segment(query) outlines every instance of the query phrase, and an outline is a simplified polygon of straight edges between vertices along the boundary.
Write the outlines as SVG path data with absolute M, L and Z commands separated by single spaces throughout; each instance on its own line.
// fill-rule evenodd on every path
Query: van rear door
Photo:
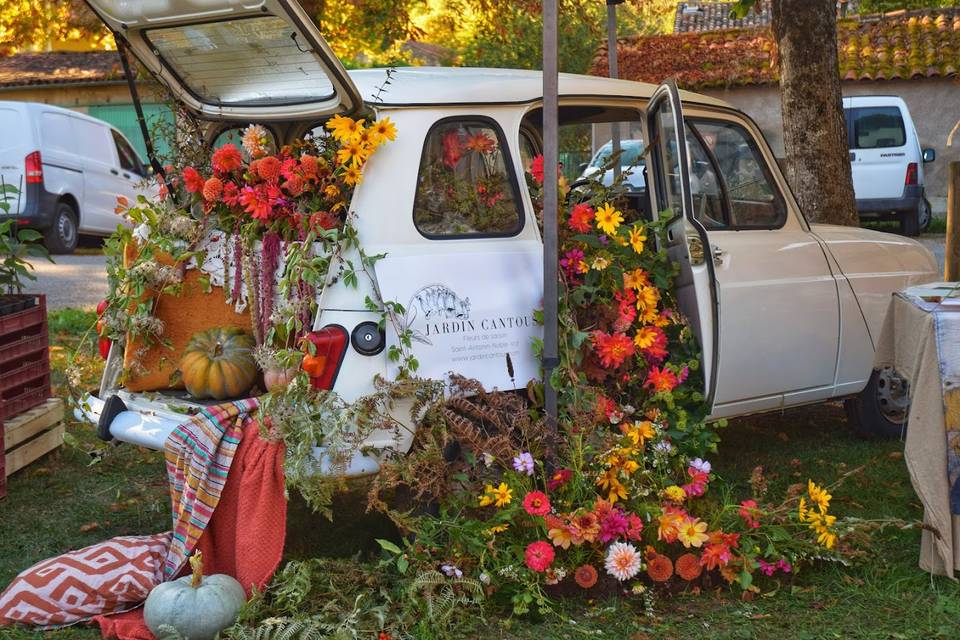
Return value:
M 20 191 L 25 190 L 25 160 L 28 153 L 37 149 L 30 149 L 32 126 L 25 112 L 15 107 L 0 106 L 0 175 L 0 184 L 11 186 Z M 0 199 L 5 199 L 8 205 L 10 214 L 19 214 L 24 206 L 25 195 L 5 190 L 0 195 Z
M 90 5 L 107 25 L 126 40 L 135 56 L 186 105 L 206 119 L 217 121 L 252 121 L 305 119 L 358 111 L 363 103 L 359 91 L 306 12 L 293 0 L 167 0 L 163 2 L 131 2 L 127 0 L 89 0 Z
M 903 196 L 908 162 L 918 162 L 918 158 L 910 158 L 909 132 L 913 126 L 907 127 L 899 98 L 853 97 L 844 100 L 845 116 L 847 121 L 855 195 L 858 200 L 899 198 Z

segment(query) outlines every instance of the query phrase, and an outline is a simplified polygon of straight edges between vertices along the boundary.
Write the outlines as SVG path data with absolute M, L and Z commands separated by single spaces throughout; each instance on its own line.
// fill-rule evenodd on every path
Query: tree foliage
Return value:
M 0 56 L 11 55 L 23 50 L 44 50 L 53 41 L 88 41 L 94 48 L 108 48 L 112 43 L 108 30 L 89 10 L 82 0 L 55 0 L 49 1 L 27 0 L 3 0 L 0 4 Z

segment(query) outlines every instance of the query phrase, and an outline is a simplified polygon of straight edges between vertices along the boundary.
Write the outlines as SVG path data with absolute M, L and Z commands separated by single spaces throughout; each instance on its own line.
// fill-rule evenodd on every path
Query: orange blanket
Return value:
M 252 585 L 261 590 L 271 579 L 281 560 L 286 532 L 286 504 L 283 468 L 284 448 L 282 443 L 268 442 L 260 439 L 256 420 L 248 420 L 218 505 L 197 546 L 204 556 L 204 574 L 224 573 L 235 577 L 245 588 L 249 597 Z M 103 637 L 124 640 L 154 640 L 154 636 L 144 624 L 142 608 L 111 616 L 99 616 L 94 619 L 100 626 Z

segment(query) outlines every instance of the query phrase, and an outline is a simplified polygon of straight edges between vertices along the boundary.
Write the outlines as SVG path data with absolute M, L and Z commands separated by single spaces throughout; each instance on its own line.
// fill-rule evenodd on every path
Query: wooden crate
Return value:
M 39 405 L 7 420 L 3 427 L 3 444 L 5 459 L 5 469 L 4 476 L 9 476 L 62 444 L 65 428 L 62 421 L 64 413 L 63 401 L 58 398 L 52 398 Z

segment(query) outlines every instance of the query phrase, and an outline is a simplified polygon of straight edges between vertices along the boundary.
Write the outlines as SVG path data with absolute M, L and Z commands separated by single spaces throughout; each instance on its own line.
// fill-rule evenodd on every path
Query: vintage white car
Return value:
M 424 375 L 439 377 L 454 369 L 502 389 L 519 387 L 539 372 L 528 342 L 538 331 L 531 314 L 542 298 L 542 244 L 524 172 L 541 147 L 542 78 L 540 72 L 468 68 L 401 68 L 390 74 L 381 69 L 346 71 L 296 2 L 289 0 L 214 0 L 129 3 L 123 0 L 92 0 L 92 6 L 148 69 L 187 106 L 208 122 L 208 142 L 250 122 L 265 124 L 279 145 L 309 133 L 335 113 L 363 114 L 368 120 L 390 116 L 399 131 L 398 139 L 375 153 L 351 201 L 361 242 L 370 253 L 388 253 L 375 273 L 384 298 L 409 302 L 410 322 L 424 339 L 414 345 Z M 647 191 L 632 194 L 634 207 L 648 217 L 672 215 L 664 247 L 680 267 L 677 294 L 702 344 L 707 393 L 714 418 L 740 416 L 840 398 L 848 398 L 856 426 L 863 433 L 886 434 L 900 430 L 909 397 L 894 371 L 872 371 L 874 349 L 892 291 L 936 279 L 936 264 L 930 252 L 911 239 L 862 229 L 807 223 L 757 126 L 746 115 L 718 99 L 650 84 L 562 74 L 559 81 L 561 139 L 580 141 L 573 151 L 588 155 L 615 122 L 642 133 L 642 140 L 655 141 L 645 168 Z M 497 161 L 481 169 L 497 173 L 511 185 L 509 215 L 479 221 L 446 211 L 420 168 L 442 151 L 442 136 L 450 130 L 479 132 L 498 140 Z M 362 282 L 359 289 L 338 285 L 324 291 L 314 328 L 333 327 L 343 332 L 343 347 L 330 372 L 333 389 L 348 400 L 369 393 L 374 375 L 390 376 L 393 371 L 383 347 L 393 338 L 377 330 L 378 316 L 363 304 L 372 289 Z M 183 416 L 184 399 L 131 393 L 114 384 L 122 355 L 115 344 L 98 397 L 89 397 L 86 418 L 98 423 L 101 435 L 158 449 Z M 370 449 L 409 447 L 412 434 L 383 433 L 369 439 Z M 376 453 L 357 454 L 346 473 L 360 476 L 378 471 Z M 509 378 L 501 362 L 510 352 L 517 368 Z

